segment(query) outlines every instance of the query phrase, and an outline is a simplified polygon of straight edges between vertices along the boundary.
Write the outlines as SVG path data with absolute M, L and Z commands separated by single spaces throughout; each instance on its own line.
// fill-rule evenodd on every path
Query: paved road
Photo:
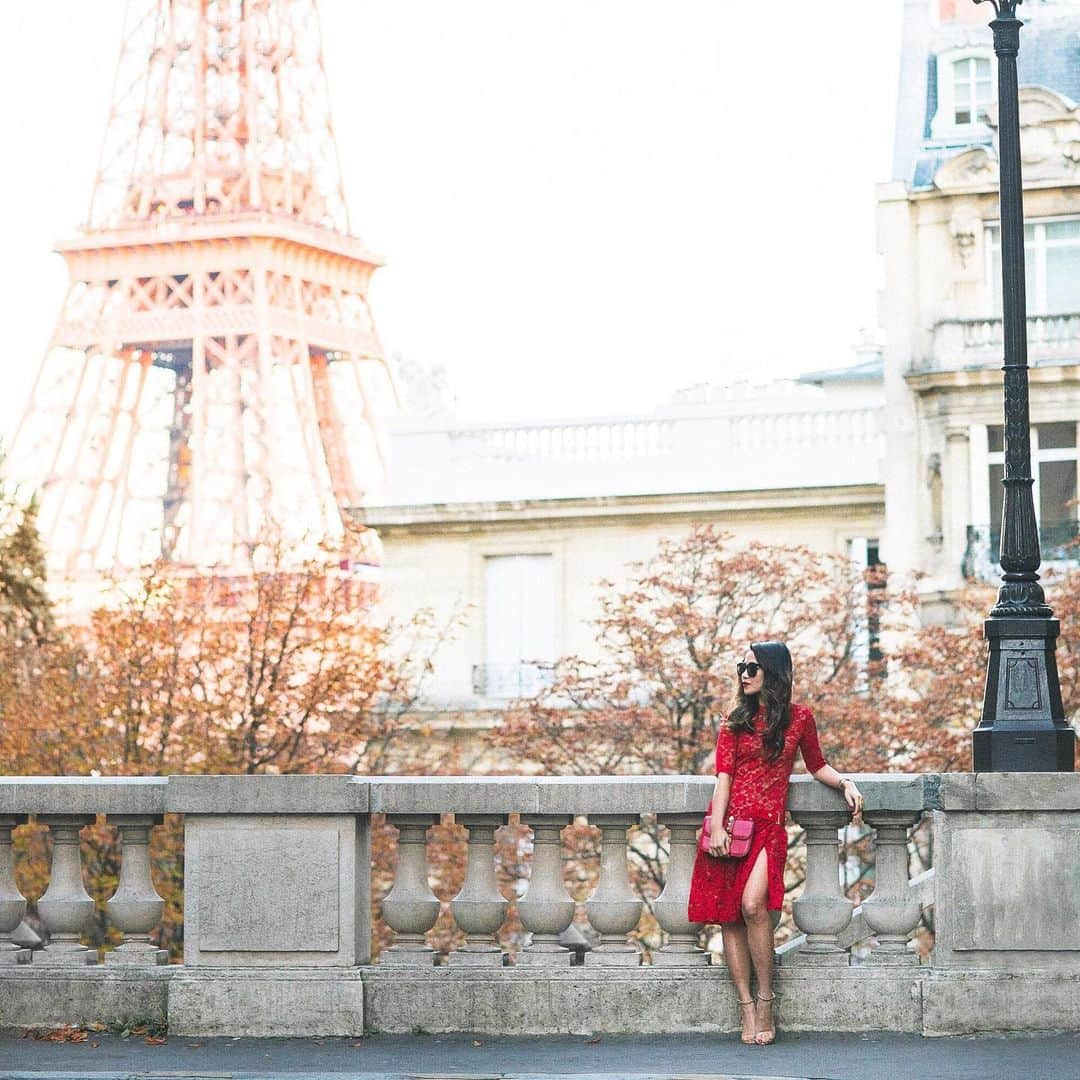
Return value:
M 171 1036 L 163 1046 L 149 1046 L 142 1040 L 100 1034 L 81 1044 L 56 1044 L 0 1034 L 0 1080 L 302 1080 L 348 1077 L 383 1080 L 618 1080 L 900 1080 L 1080 1080 L 1080 1034 L 932 1039 L 891 1034 L 784 1034 L 773 1048 L 744 1047 L 729 1036 L 606 1036 L 592 1041 L 585 1037 L 375 1036 L 364 1039 L 205 1039 Z

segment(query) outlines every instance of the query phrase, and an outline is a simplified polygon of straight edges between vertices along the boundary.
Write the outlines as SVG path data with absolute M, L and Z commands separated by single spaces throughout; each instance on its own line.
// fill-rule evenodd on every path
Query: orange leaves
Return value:
M 349 570 L 341 570 L 333 548 L 303 554 L 272 537 L 255 552 L 253 573 L 230 577 L 184 574 L 163 564 L 147 568 L 140 581 L 122 586 L 81 625 L 68 626 L 62 636 L 37 646 L 24 664 L 0 655 L 0 702 L 6 722 L 0 729 L 0 759 L 11 772 L 69 774 L 101 773 L 382 771 L 414 756 L 408 739 L 409 715 L 433 652 L 461 621 L 457 613 L 444 624 L 425 611 L 404 625 L 379 625 Z M 410 761 L 409 772 L 437 763 Z M 10 643 L 0 635 L 0 650 Z
M 866 637 L 870 617 L 864 578 L 845 558 L 818 555 L 803 547 L 757 544 L 735 547 L 729 534 L 704 524 L 681 538 L 662 540 L 653 559 L 631 565 L 624 585 L 603 582 L 596 632 L 600 659 L 564 658 L 556 667 L 554 684 L 532 700 L 518 704 L 494 737 L 514 756 L 555 772 L 699 772 L 710 760 L 718 725 L 735 696 L 734 666 L 752 640 L 779 637 L 789 642 L 798 661 L 798 693 L 804 697 L 848 698 L 867 674 L 858 664 L 856 643 Z
M 624 583 L 602 582 L 596 658 L 565 657 L 556 665 L 553 685 L 513 707 L 493 738 L 515 759 L 554 774 L 699 772 L 708 767 L 718 724 L 736 694 L 733 667 L 752 640 L 775 638 L 787 641 L 795 659 L 795 697 L 815 709 L 826 756 L 844 771 L 934 770 L 967 768 L 971 732 L 978 720 L 986 655 L 980 625 L 993 600 L 987 590 L 972 590 L 957 599 L 952 626 L 921 626 L 917 595 L 886 580 L 883 568 L 866 571 L 842 555 L 819 554 L 801 546 L 753 544 L 735 547 L 729 534 L 705 524 L 680 537 L 662 541 L 652 559 L 630 565 Z M 1080 650 L 1066 634 L 1058 652 L 1068 712 L 1080 705 Z M 1052 599 L 1066 626 L 1080 611 L 1080 573 L 1056 583 Z

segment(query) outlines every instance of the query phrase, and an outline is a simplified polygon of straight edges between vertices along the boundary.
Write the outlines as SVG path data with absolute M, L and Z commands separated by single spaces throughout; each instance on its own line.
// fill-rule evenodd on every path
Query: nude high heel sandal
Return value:
M 773 1003 L 772 1014 L 772 1026 L 757 1033 L 755 1040 L 756 1045 L 766 1046 L 773 1044 L 777 1038 L 776 1019 L 776 1011 L 777 1007 Z M 777 995 L 774 993 L 770 996 L 757 995 L 756 1001 L 763 1002 L 775 1003 Z
M 757 1040 L 756 1033 L 748 1038 L 743 1032 L 740 1037 L 743 1044 L 748 1045 L 755 1045 Z M 738 1000 L 739 1005 L 743 1007 L 754 1006 L 756 999 L 752 998 L 747 1001 Z M 754 1025 L 756 1030 L 756 1008 L 755 1011 L 755 1021 Z

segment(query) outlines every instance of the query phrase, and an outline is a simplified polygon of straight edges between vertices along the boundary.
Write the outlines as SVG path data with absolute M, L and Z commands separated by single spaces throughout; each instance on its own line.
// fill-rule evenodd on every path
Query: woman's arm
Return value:
M 716 778 L 712 800 L 709 853 L 715 857 L 726 856 L 730 842 L 730 837 L 725 827 L 725 818 L 731 790 L 732 776 L 728 773 L 719 773 Z
M 862 812 L 863 798 L 854 782 L 849 778 L 843 777 L 832 767 L 828 765 L 821 751 L 813 712 L 807 708 L 803 730 L 800 740 L 800 748 L 806 768 L 814 778 L 825 785 L 841 791 L 854 816 L 858 816 Z
M 854 816 L 861 814 L 863 803 L 863 798 L 854 781 L 847 777 L 843 777 L 831 766 L 827 764 L 812 773 L 814 778 L 825 785 L 841 791 Z

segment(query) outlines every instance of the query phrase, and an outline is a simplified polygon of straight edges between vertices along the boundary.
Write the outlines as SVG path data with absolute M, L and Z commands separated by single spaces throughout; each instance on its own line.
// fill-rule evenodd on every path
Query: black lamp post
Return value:
M 1075 733 L 1065 721 L 1054 649 L 1059 628 L 1039 583 L 1040 545 L 1034 506 L 1030 448 L 1023 212 L 1017 67 L 1021 21 L 1016 18 L 1016 8 L 1023 0 L 990 0 L 997 16 L 991 22 L 998 65 L 1000 204 L 1003 287 L 1005 463 L 1000 558 L 1003 577 L 998 599 L 984 625 L 989 651 L 982 720 L 973 734 L 973 771 L 1073 771 Z

